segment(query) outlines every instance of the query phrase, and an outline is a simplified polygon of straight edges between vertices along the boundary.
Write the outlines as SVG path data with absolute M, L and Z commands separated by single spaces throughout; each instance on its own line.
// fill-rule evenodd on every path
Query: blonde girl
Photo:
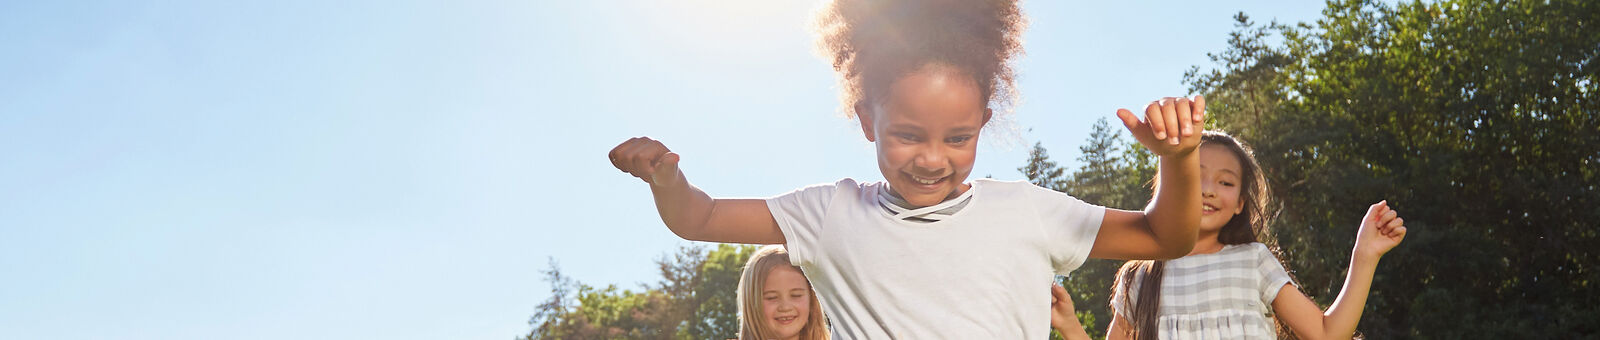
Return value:
M 744 268 L 738 285 L 737 298 L 740 317 L 740 340 L 828 340 L 829 335 L 821 307 L 807 280 L 798 267 L 790 265 L 788 252 L 780 245 L 768 245 L 759 249 L 751 257 Z

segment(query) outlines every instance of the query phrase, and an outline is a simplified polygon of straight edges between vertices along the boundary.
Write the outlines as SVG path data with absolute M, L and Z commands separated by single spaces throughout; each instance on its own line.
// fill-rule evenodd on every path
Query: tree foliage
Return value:
M 1461 338 L 1465 337 L 1568 338 L 1597 335 L 1600 313 L 1595 288 L 1598 241 L 1593 224 L 1600 220 L 1600 179 L 1595 175 L 1600 155 L 1600 1 L 1502 1 L 1466 0 L 1389 5 L 1374 1 L 1331 1 L 1316 23 L 1257 26 L 1241 13 L 1228 50 L 1211 56 L 1217 69 L 1186 75 L 1193 90 L 1206 95 L 1217 124 L 1252 144 L 1280 205 L 1273 231 L 1304 291 L 1324 305 L 1332 301 L 1341 286 L 1357 224 L 1366 205 L 1386 198 L 1401 213 L 1412 233 L 1407 242 L 1387 256 L 1379 269 L 1360 328 L 1371 337 Z
M 757 247 L 722 244 L 708 252 L 699 247 L 682 247 L 675 253 L 656 260 L 662 277 L 657 283 L 643 286 L 638 292 L 619 289 L 614 285 L 595 287 L 581 283 L 563 275 L 553 260 L 545 272 L 547 282 L 551 284 L 551 297 L 539 305 L 529 324 L 535 328 L 519 339 L 724 339 L 737 338 L 738 324 L 736 289 L 743 265 Z
M 1358 222 L 1367 205 L 1386 198 L 1403 215 L 1411 232 L 1407 242 L 1386 256 L 1378 271 L 1359 330 L 1370 338 L 1579 338 L 1600 335 L 1600 293 L 1596 293 L 1600 181 L 1595 171 L 1600 156 L 1600 2 L 1572 0 L 1530 1 L 1461 0 L 1389 5 L 1374 1 L 1331 1 L 1315 23 L 1257 25 L 1241 12 L 1227 49 L 1211 55 L 1212 69 L 1193 68 L 1184 78 L 1194 92 L 1207 95 L 1211 127 L 1224 129 L 1253 145 L 1277 201 L 1273 231 L 1284 258 L 1305 292 L 1326 307 L 1340 290 Z M 1149 191 L 1140 185 L 1105 185 L 1108 174 L 1136 181 L 1150 178 L 1126 170 L 1149 159 L 1124 155 L 1113 160 L 1100 123 L 1082 149 L 1081 168 L 1064 175 L 1037 145 L 1024 172 L 1042 186 L 1064 191 L 1089 202 L 1127 209 L 1143 203 L 1128 196 Z M 1102 336 L 1110 315 L 1104 303 L 1115 266 L 1091 261 L 1065 281 L 1092 336 Z

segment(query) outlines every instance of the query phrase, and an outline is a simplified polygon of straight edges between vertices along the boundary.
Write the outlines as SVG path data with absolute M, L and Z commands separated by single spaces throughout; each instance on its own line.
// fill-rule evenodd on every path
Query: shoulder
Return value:
M 1231 259 L 1250 258 L 1254 259 L 1275 258 L 1271 248 L 1264 244 L 1259 242 L 1252 242 L 1250 243 L 1227 245 L 1220 251 L 1216 253 L 1216 255 Z
M 1259 242 L 1253 242 L 1246 244 L 1240 246 L 1246 249 L 1251 253 L 1264 258 L 1276 258 L 1274 251 L 1266 244 Z
M 819 183 L 805 186 L 793 191 L 795 192 L 824 193 L 832 193 L 844 191 L 859 191 L 871 185 L 860 183 L 851 178 L 844 178 L 832 183 Z

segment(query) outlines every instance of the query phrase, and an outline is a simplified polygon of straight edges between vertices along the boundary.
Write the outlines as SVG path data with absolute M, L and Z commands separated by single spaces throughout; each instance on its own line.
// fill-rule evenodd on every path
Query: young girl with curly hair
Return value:
M 876 148 L 876 163 L 884 181 L 863 182 L 848 178 L 765 199 L 714 198 L 690 184 L 678 166 L 681 157 L 656 140 L 640 136 L 617 145 L 609 154 L 613 166 L 648 183 L 663 221 L 677 236 L 698 241 L 787 245 L 790 262 L 803 269 L 828 315 L 833 337 L 845 339 L 1043 339 L 1050 333 L 1050 310 L 1044 285 L 1079 266 L 1086 258 L 1141 259 L 1175 258 L 1189 252 L 1197 237 L 1199 194 L 1197 148 L 1204 104 L 1202 99 L 1170 98 L 1147 105 L 1143 119 L 1124 109 L 1116 114 L 1139 141 L 1160 158 L 1159 175 L 1165 184 L 1144 211 L 1109 210 L 1024 181 L 968 180 L 976 159 L 979 136 L 996 114 L 1005 114 L 1014 92 L 1013 58 L 1021 52 L 1022 14 L 1015 1 L 929 0 L 836 0 L 825 4 L 818 16 L 819 46 L 839 75 L 844 109 L 859 122 L 864 138 Z

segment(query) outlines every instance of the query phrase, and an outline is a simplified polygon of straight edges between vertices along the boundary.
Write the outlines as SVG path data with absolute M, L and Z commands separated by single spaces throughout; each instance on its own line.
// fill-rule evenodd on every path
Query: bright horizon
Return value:
M 528 333 L 527 321 L 550 288 L 540 273 L 554 257 L 564 274 L 589 285 L 636 289 L 659 278 L 653 260 L 685 244 L 661 224 L 644 184 L 610 167 L 605 152 L 630 136 L 651 136 L 679 153 L 688 179 L 716 197 L 766 197 L 846 177 L 880 181 L 871 150 L 853 121 L 839 115 L 833 72 L 812 51 L 813 36 L 806 30 L 815 1 L 733 2 L 698 0 L 668 2 L 362 1 L 335 4 L 294 0 L 221 4 L 197 1 L 139 2 L 0 2 L 0 66 L 0 164 L 0 278 L 0 339 L 183 339 L 510 338 Z M 1181 76 L 1192 66 L 1211 67 L 1205 54 L 1224 51 L 1235 13 L 1244 11 L 1258 23 L 1311 21 L 1319 17 L 1323 2 L 1247 1 L 1216 9 L 1173 0 L 1153 4 L 1026 1 L 1025 56 L 1016 62 L 1021 96 L 1012 118 L 1015 130 L 986 130 L 973 176 L 1019 181 L 1029 146 L 1041 142 L 1060 165 L 1071 169 L 1093 122 L 1121 108 L 1137 109 L 1155 98 L 1189 94 Z

